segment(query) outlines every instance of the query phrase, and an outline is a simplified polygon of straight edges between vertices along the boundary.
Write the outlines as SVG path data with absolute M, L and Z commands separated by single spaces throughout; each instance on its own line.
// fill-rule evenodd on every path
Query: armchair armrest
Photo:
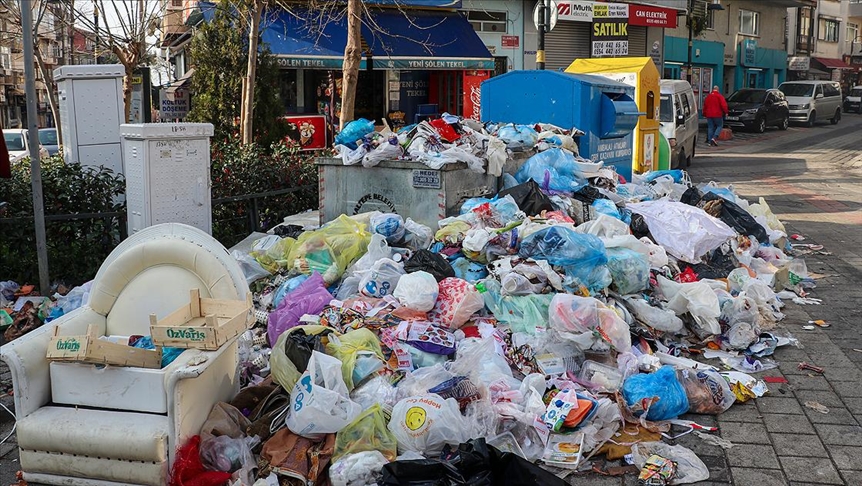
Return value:
M 104 332 L 107 318 L 85 306 L 40 327 L 0 348 L 0 357 L 9 367 L 13 383 L 16 419 L 22 419 L 51 401 L 51 389 L 49 363 L 46 357 L 48 343 L 52 336 L 54 327 L 60 326 L 62 335 L 72 335 L 85 334 L 89 324 L 96 324 Z
M 165 382 L 168 403 L 170 456 L 172 462 L 177 449 L 190 437 L 199 433 L 202 426 L 215 403 L 230 400 L 239 390 L 238 359 L 238 337 L 235 337 L 216 351 L 186 350 L 166 369 Z M 206 361 L 196 364 L 201 356 L 206 357 Z

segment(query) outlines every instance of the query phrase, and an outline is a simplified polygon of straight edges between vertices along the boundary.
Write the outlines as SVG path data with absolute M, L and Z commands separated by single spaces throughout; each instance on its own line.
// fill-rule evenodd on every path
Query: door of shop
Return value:
M 745 83 L 745 87 L 750 88 L 763 88 L 763 71 L 759 69 L 747 69 L 746 72 Z
M 694 67 L 693 69 L 691 83 L 694 94 L 698 104 L 699 113 L 702 113 L 703 105 L 703 100 L 711 90 L 713 83 L 713 68 L 703 67 Z

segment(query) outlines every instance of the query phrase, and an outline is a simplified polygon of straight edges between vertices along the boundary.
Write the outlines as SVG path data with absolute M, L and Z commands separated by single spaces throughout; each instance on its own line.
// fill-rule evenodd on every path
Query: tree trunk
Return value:
M 56 129 L 58 141 L 62 141 L 62 134 L 58 106 L 58 102 L 56 98 L 53 79 L 50 77 L 51 73 L 48 70 L 45 64 L 39 48 L 33 49 L 37 63 L 42 74 L 44 84 L 48 93 L 48 101 Z
M 124 65 L 125 73 L 123 80 L 124 111 L 124 123 L 129 123 L 130 119 L 130 111 L 132 98 L 133 84 L 134 71 L 136 67 L 133 63 L 132 64 Z
M 244 85 L 242 117 L 242 144 L 250 144 L 253 140 L 253 128 L 254 94 L 257 62 L 258 58 L 258 44 L 260 24 L 263 8 L 263 0 L 253 0 L 249 33 L 249 42 L 248 63 L 246 77 Z
M 355 104 L 359 70 L 361 59 L 361 0 L 348 0 L 348 32 L 343 65 L 342 97 L 341 102 L 340 129 L 344 128 L 345 124 L 354 119 Z

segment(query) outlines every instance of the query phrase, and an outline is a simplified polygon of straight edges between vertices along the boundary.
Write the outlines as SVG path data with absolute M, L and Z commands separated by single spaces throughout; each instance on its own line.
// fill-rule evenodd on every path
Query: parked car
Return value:
M 789 108 L 784 94 L 776 89 L 756 89 L 744 88 L 733 93 L 727 98 L 728 112 L 725 123 L 729 127 L 740 127 L 758 132 L 763 133 L 767 126 L 776 126 L 782 130 L 787 130 L 789 123 Z
M 8 149 L 11 163 L 17 162 L 26 157 L 29 157 L 30 153 L 29 149 L 28 130 L 24 129 L 4 129 L 3 132 L 4 139 Z M 48 151 L 40 145 L 40 157 L 49 157 Z
M 698 135 L 698 121 L 697 106 L 691 85 L 685 80 L 660 80 L 660 130 L 671 146 L 671 168 L 690 166 L 695 153 Z
M 833 125 L 838 123 L 841 117 L 842 103 L 841 89 L 839 83 L 831 81 L 793 81 L 782 83 L 778 88 L 785 94 L 789 106 L 791 122 L 800 122 L 810 127 L 814 125 L 819 118 L 828 118 Z
M 851 88 L 847 96 L 844 100 L 844 112 L 850 112 L 854 110 L 858 113 L 862 113 L 862 86 L 856 86 Z
M 40 143 L 48 152 L 50 156 L 56 155 L 59 151 L 59 147 L 60 143 L 58 139 L 57 128 L 45 128 L 43 129 L 39 129 L 39 137 Z

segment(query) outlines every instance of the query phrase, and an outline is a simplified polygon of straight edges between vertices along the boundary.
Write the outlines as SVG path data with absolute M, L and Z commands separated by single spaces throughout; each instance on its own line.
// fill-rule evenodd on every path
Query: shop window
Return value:
M 750 35 L 759 35 L 759 12 L 757 12 L 740 9 L 739 14 L 739 33 Z
M 480 32 L 507 33 L 507 12 L 494 12 L 482 10 L 476 11 L 467 11 L 466 14 L 468 20 L 473 27 L 475 31 Z
M 839 38 L 839 22 L 831 19 L 820 19 L 820 29 L 818 39 L 827 42 L 838 42 Z

